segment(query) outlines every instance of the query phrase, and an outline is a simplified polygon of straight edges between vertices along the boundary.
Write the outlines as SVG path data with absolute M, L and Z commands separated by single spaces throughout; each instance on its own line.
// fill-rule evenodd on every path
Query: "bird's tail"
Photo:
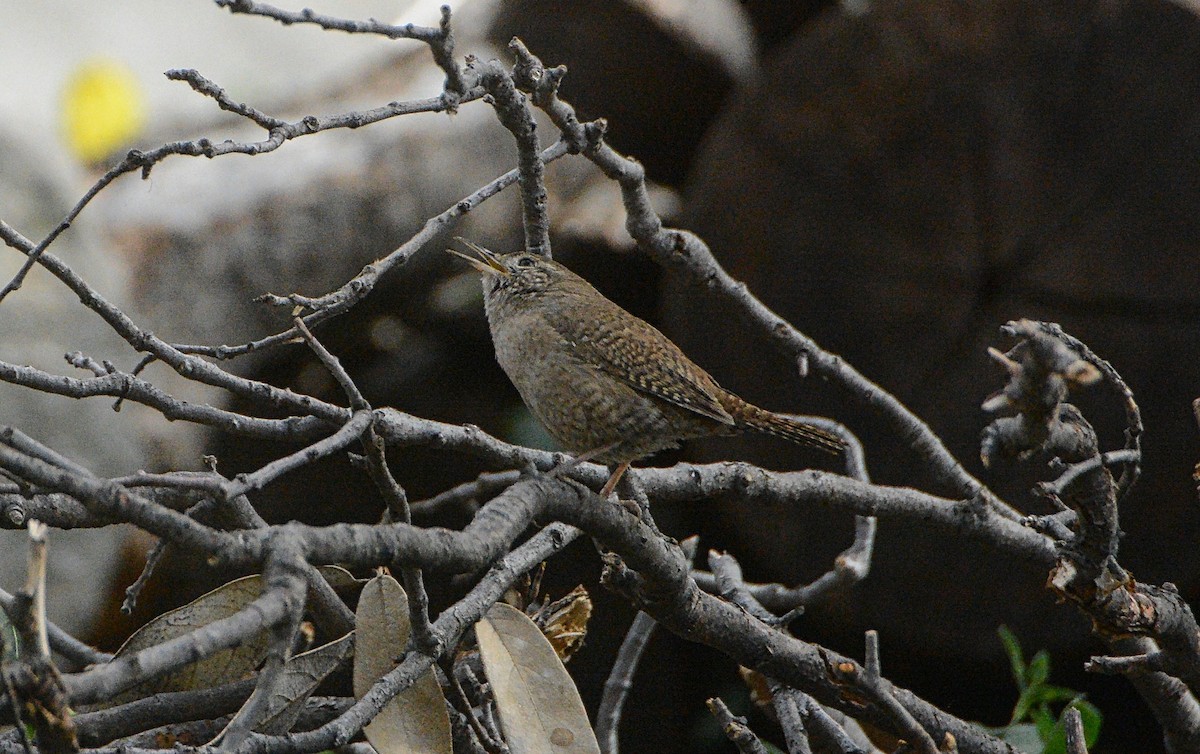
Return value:
M 839 454 L 845 451 L 846 442 L 835 434 L 805 422 L 759 408 L 742 400 L 741 410 L 730 411 L 744 428 L 772 435 L 800 444 L 814 447 L 833 454 Z

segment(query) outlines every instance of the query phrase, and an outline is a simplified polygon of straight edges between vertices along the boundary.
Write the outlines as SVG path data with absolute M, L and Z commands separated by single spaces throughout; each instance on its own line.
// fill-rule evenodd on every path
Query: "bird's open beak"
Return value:
M 454 239 L 466 246 L 479 257 L 475 257 L 465 254 L 453 249 L 447 248 L 446 252 L 462 258 L 471 264 L 477 270 L 488 275 L 500 275 L 505 277 L 509 276 L 509 271 L 501 264 L 497 255 L 490 251 L 470 241 L 460 237 Z

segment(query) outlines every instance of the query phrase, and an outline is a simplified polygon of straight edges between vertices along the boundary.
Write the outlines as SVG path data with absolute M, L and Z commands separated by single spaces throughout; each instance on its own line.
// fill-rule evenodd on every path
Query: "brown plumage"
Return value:
M 463 240 L 480 258 L 447 250 L 467 260 L 484 275 L 485 306 L 497 359 L 531 411 L 565 450 L 605 463 L 621 465 L 677 444 L 681 440 L 753 430 L 836 453 L 844 449 L 844 441 L 820 428 L 756 407 L 723 388 L 657 329 L 613 303 L 580 277 L 554 261 L 525 252 L 498 255 Z

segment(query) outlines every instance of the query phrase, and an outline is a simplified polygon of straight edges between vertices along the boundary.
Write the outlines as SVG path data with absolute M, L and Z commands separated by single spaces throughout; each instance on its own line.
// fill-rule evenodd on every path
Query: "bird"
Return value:
M 755 406 L 722 387 L 658 329 L 609 300 L 584 279 L 553 259 L 527 251 L 498 254 L 465 239 L 457 238 L 474 256 L 446 248 L 481 272 L 486 313 L 497 360 L 527 406 L 561 447 L 578 458 L 606 464 L 614 469 L 600 494 L 607 499 L 632 462 L 690 439 L 754 431 L 833 453 L 843 453 L 846 441 L 832 433 L 808 423 Z

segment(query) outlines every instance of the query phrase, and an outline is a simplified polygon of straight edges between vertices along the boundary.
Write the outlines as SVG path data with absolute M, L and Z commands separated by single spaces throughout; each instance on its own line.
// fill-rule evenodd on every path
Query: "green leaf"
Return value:
M 1069 703 L 1081 697 L 1078 691 L 1069 688 L 1047 684 L 1043 684 L 1038 690 L 1038 695 L 1039 701 L 1046 702 L 1062 702 Z
M 1019 696 L 1014 708 L 1011 720 L 1010 725 L 1022 722 L 1029 719 L 1030 711 L 1038 702 L 1035 689 L 1026 688 Z
M 1078 699 L 1069 706 L 1077 709 L 1080 713 L 1085 735 L 1085 742 L 1088 748 L 1093 747 L 1098 740 L 1103 719 L 1102 713 L 1095 705 L 1084 699 Z
M 1026 666 L 1019 642 L 1013 632 L 1005 626 L 999 626 L 998 633 L 1010 662 L 1019 693 L 1009 725 L 995 731 L 999 736 L 1025 754 L 1065 754 L 1065 734 L 1062 723 L 1062 716 L 1067 708 L 1074 707 L 1080 710 L 1086 742 L 1090 748 L 1098 739 L 1102 720 L 1100 711 L 1075 690 L 1047 683 L 1050 673 L 1050 654 L 1045 650 L 1038 651 Z M 1053 711 L 1063 705 L 1057 718 Z
M 1020 691 L 1024 691 L 1026 684 L 1026 673 L 1022 650 L 1015 634 L 1006 625 L 1001 625 L 998 629 L 998 633 L 1010 662 L 1014 679 Z
M 1038 651 L 1031 660 L 1026 670 L 1026 679 L 1028 686 L 1040 686 L 1044 684 L 1048 678 L 1050 670 L 1050 660 L 1049 653 L 1044 649 Z
M 1084 731 L 1085 743 L 1089 748 L 1093 746 L 1098 738 L 1102 715 L 1096 707 L 1082 698 L 1077 696 L 1073 702 L 1065 707 L 1053 727 L 1048 732 L 1044 739 L 1046 743 L 1044 754 L 1066 754 L 1065 715 L 1067 711 L 1073 707 L 1079 709 Z
M 1066 754 L 1066 745 L 1065 732 L 1061 724 L 1056 724 L 1048 731 L 1044 745 L 1043 754 Z
M 1048 706 L 1043 704 L 1034 708 L 1031 712 L 1030 716 L 1033 723 L 1037 728 L 1042 741 L 1048 744 L 1051 739 L 1056 726 L 1058 722 Z
M 1045 713 L 1044 717 L 1039 717 L 1037 723 L 1045 742 L 1045 754 L 1066 754 L 1065 719 L 1066 711 L 1073 707 L 1079 710 L 1084 730 L 1085 743 L 1090 749 L 1098 739 L 1103 714 L 1096 707 L 1078 694 L 1072 702 L 1064 707 L 1057 720 L 1053 720 L 1052 726 L 1049 708 L 1044 706 L 1041 711 Z

